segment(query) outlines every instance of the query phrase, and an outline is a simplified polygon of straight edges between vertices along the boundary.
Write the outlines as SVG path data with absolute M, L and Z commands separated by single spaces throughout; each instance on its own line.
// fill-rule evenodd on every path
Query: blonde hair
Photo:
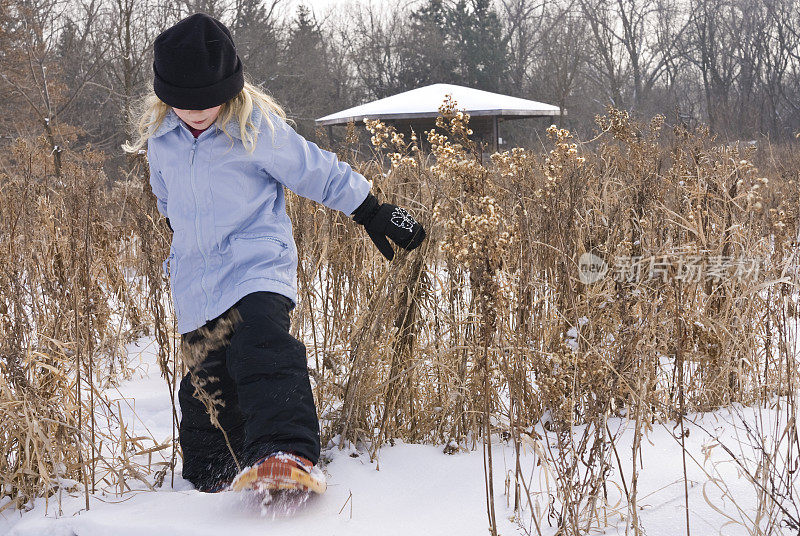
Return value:
M 233 138 L 227 129 L 231 119 L 236 118 L 239 126 L 239 136 L 246 150 L 252 154 L 255 149 L 259 132 L 251 120 L 251 113 L 257 105 L 262 113 L 262 125 L 265 121 L 272 133 L 274 139 L 276 130 L 268 112 L 272 112 L 283 120 L 287 120 L 285 111 L 272 97 L 259 87 L 246 80 L 243 89 L 234 97 L 222 105 L 215 122 L 233 143 Z M 129 112 L 135 139 L 133 143 L 125 143 L 121 146 L 124 151 L 130 153 L 140 152 L 146 145 L 147 141 L 159 127 L 168 113 L 171 107 L 162 101 L 151 91 L 134 103 Z

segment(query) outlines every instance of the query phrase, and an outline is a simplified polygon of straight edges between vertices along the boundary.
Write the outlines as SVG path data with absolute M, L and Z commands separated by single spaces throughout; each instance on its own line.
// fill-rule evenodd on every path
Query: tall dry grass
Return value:
M 174 354 L 171 323 L 167 318 L 164 282 L 159 258 L 164 256 L 168 244 L 164 225 L 155 218 L 148 183 L 139 174 L 110 181 L 101 170 L 103 155 L 90 150 L 77 153 L 62 151 L 56 167 L 43 139 L 18 141 L 2 152 L 0 174 L 0 231 L 2 252 L 0 256 L 0 393 L 0 482 L 3 496 L 13 499 L 2 506 L 22 508 L 37 496 L 50 497 L 57 490 L 80 486 L 87 496 L 99 485 L 122 491 L 129 488 L 126 480 L 133 478 L 149 482 L 146 476 L 162 467 L 141 465 L 131 460 L 134 455 L 172 449 L 150 438 L 134 437 L 126 429 L 119 404 L 103 392 L 130 372 L 124 345 L 144 334 L 154 334 L 161 347 L 161 365 L 170 385 L 174 385 Z
M 315 371 L 326 440 L 362 442 L 373 450 L 396 439 L 442 443 L 448 452 L 482 445 L 486 453 L 487 499 L 493 495 L 490 433 L 513 442 L 519 452 L 533 447 L 552 473 L 554 499 L 537 501 L 517 465 L 510 488 L 517 510 L 541 508 L 539 519 L 549 516 L 565 535 L 584 533 L 599 523 L 609 474 L 620 473 L 631 530 L 641 532 L 637 510 L 639 469 L 621 466 L 610 418 L 625 417 L 634 424 L 633 460 L 641 456 L 641 443 L 654 426 L 672 419 L 680 424 L 675 441 L 684 441 L 684 415 L 737 404 L 767 404 L 795 394 L 796 252 L 799 156 L 793 147 L 763 149 L 719 142 L 706 131 L 666 125 L 663 116 L 642 124 L 616 109 L 597 119 L 597 138 L 581 143 L 567 131 L 551 127 L 545 152 L 517 149 L 488 156 L 471 143 L 468 117 L 446 102 L 436 132 L 422 133 L 431 151 L 420 150 L 420 139 L 406 140 L 381 122 L 367 122 L 375 155 L 358 165 L 382 198 L 411 208 L 430 232 L 425 246 L 386 266 L 371 250 L 371 244 L 342 218 L 294 197 L 291 208 L 302 259 L 300 277 L 303 306 L 296 315 L 299 335 L 309 342 Z M 586 252 L 606 260 L 610 274 L 593 284 L 581 283 L 578 264 Z M 783 494 L 760 494 L 770 510 L 796 490 L 796 480 L 784 471 Z M 799 443 L 793 427 L 779 453 L 788 465 Z M 487 516 L 494 531 L 493 501 L 487 500 Z M 356 149 L 344 147 L 340 156 L 351 161 Z M 782 519 L 797 520 L 797 510 Z
M 578 141 L 568 132 L 552 126 L 543 151 L 517 149 L 488 156 L 470 141 L 469 117 L 446 101 L 435 132 L 417 133 L 408 140 L 380 122 L 367 122 L 374 154 L 361 159 L 356 128 L 351 125 L 345 145 L 334 149 L 369 179 L 379 198 L 408 207 L 427 229 L 429 238 L 414 252 L 399 252 L 394 262 L 386 263 L 363 232 L 345 216 L 293 195 L 288 206 L 300 254 L 300 303 L 293 316 L 293 330 L 306 343 L 325 444 L 355 443 L 375 454 L 380 446 L 398 440 L 442 444 L 446 453 L 481 447 L 485 452 L 487 517 L 495 533 L 492 438 L 514 444 L 518 456 L 507 486 L 516 511 L 538 532 L 545 521 L 558 525 L 561 534 L 584 534 L 606 520 L 609 474 L 618 474 L 630 530 L 641 534 L 637 504 L 640 467 L 624 466 L 609 419 L 627 418 L 635 432 L 630 454 L 636 460 L 652 427 L 676 421 L 675 441 L 683 442 L 685 415 L 740 403 L 750 406 L 794 399 L 797 374 L 794 337 L 797 316 L 796 267 L 800 157 L 794 147 L 759 148 L 725 144 L 704 131 L 668 125 L 661 116 L 643 124 L 616 109 L 597 119 L 597 137 Z M 104 481 L 122 489 L 131 474 L 145 480 L 156 469 L 161 482 L 176 454 L 161 466 L 134 465 L 135 453 L 175 446 L 151 444 L 102 458 L 103 444 L 125 439 L 98 436 L 97 407 L 103 403 L 101 388 L 125 372 L 121 344 L 146 331 L 156 333 L 167 387 L 173 391 L 181 370 L 165 305 L 161 260 L 166 256 L 168 238 L 140 168 L 108 187 L 89 154 L 68 155 L 57 183 L 41 148 L 19 143 L 5 160 L 0 230 L 7 253 L 0 259 L 2 378 L 3 491 L 18 507 L 34 496 L 53 493 L 62 475 L 90 488 Z M 763 522 L 768 526 L 799 519 L 791 505 L 795 474 L 781 469 L 799 447 L 794 423 L 767 460 L 747 468 L 765 509 L 783 513 Z M 551 489 L 540 491 L 521 473 L 520 455 L 531 448 L 552 479 Z M 610 272 L 592 284 L 580 281 L 579 262 L 587 252 L 606 261 Z M 792 403 L 781 407 L 790 423 L 796 414 Z M 750 441 L 756 444 L 765 434 L 754 432 Z

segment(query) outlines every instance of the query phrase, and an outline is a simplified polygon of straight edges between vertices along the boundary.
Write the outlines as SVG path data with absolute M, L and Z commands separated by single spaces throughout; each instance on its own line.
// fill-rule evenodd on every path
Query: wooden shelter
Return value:
M 354 107 L 317 119 L 315 124 L 328 127 L 328 134 L 332 139 L 334 125 L 346 125 L 349 121 L 360 122 L 366 119 L 380 119 L 386 123 L 397 127 L 399 131 L 408 131 L 412 126 L 418 134 L 433 127 L 441 105 L 449 93 L 455 102 L 458 110 L 463 110 L 470 115 L 470 125 L 475 137 L 488 141 L 494 151 L 498 150 L 500 141 L 499 130 L 500 121 L 536 117 L 565 115 L 566 112 L 555 106 L 531 100 L 450 84 L 437 83 L 401 93 Z

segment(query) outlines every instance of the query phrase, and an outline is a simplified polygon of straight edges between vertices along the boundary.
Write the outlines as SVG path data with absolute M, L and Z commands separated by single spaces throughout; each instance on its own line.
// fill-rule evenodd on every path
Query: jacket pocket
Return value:
M 285 266 L 288 260 L 287 255 L 290 246 L 281 238 L 272 234 L 257 232 L 242 232 L 231 236 L 231 245 L 235 270 L 236 284 L 249 280 L 258 278 L 278 280 L 285 283 Z

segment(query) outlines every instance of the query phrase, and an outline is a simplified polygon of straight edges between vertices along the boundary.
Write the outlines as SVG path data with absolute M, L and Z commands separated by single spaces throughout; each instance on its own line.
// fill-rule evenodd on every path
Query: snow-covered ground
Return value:
M 0 514 L 0 533 L 17 536 L 186 535 L 192 536 L 234 534 L 238 536 L 274 534 L 290 535 L 421 535 L 486 536 L 487 528 L 482 449 L 446 455 L 439 446 L 398 443 L 381 448 L 376 462 L 370 462 L 368 454 L 334 447 L 324 450 L 329 488 L 324 495 L 313 498 L 290 518 L 265 513 L 251 495 L 231 493 L 202 494 L 177 475 L 173 487 L 168 474 L 164 486 L 154 492 L 140 487 L 121 496 L 99 492 L 92 496 L 88 512 L 81 492 L 63 493 L 60 506 L 55 498 L 37 500 L 31 510 L 23 513 L 6 510 Z M 727 446 L 736 445 L 736 430 L 729 410 L 697 418 L 707 432 L 689 424 L 686 442 L 688 452 L 689 504 L 692 534 L 749 535 L 747 516 L 752 518 L 756 493 L 722 448 L 715 447 L 708 433 L 719 434 Z M 640 522 L 648 536 L 686 534 L 682 453 L 671 427 L 656 424 L 643 443 L 638 495 Z M 173 437 L 169 393 L 158 373 L 152 341 L 144 340 L 129 348 L 132 358 L 140 363 L 133 378 L 116 390 L 131 435 L 146 435 L 161 443 Z M 514 500 L 506 495 L 506 479 L 515 464 L 513 446 L 498 440 L 494 444 L 495 504 L 500 535 L 538 534 L 527 512 L 522 523 L 516 521 L 508 504 Z M 538 521 L 541 534 L 555 534 L 555 519 L 544 514 L 553 487 L 532 449 L 522 459 L 523 471 L 530 484 L 531 497 L 543 511 Z M 618 467 L 608 479 L 608 512 L 597 517 L 609 526 L 594 533 L 625 534 L 627 510 L 622 502 Z M 626 475 L 630 479 L 632 427 L 621 432 L 617 447 Z M 760 412 L 748 408 L 744 413 L 755 420 Z M 625 425 L 619 420 L 612 423 L 612 430 Z M 734 451 L 745 458 L 753 452 Z

